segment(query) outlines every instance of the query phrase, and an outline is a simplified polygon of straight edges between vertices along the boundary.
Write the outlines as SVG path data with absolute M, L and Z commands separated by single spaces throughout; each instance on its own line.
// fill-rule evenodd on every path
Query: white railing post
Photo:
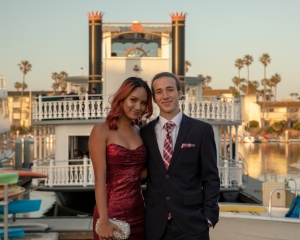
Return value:
M 32 168 L 32 172 L 38 172 L 37 169 L 37 165 L 38 167 L 37 162 L 37 160 L 34 160 L 33 163 Z M 31 183 L 32 183 L 33 186 L 38 186 L 38 179 L 32 179 Z
M 189 107 L 188 94 L 185 95 L 184 108 L 184 112 L 187 116 L 191 116 L 189 114 Z
M 228 160 L 224 160 L 224 186 L 226 189 L 229 185 L 229 167 Z
M 242 180 L 243 169 L 243 165 L 242 161 L 238 161 L 238 186 L 242 186 L 243 185 Z
M 34 145 L 34 159 L 37 159 L 37 128 L 38 127 L 34 126 L 34 133 L 33 137 Z
M 87 186 L 88 176 L 88 170 L 87 172 L 88 168 L 87 161 L 87 157 L 86 155 L 83 159 L 83 187 L 86 187 Z
M 232 101 L 232 107 L 231 120 L 234 121 L 235 119 L 235 115 L 234 117 L 235 113 L 234 109 L 235 103 L 235 99 L 233 96 Z
M 42 97 L 40 93 L 39 98 L 39 102 L 38 100 L 39 107 L 38 120 L 41 121 L 42 119 L 42 113 L 43 115 L 42 106 Z
M 54 160 L 52 159 L 50 159 L 49 169 L 49 173 L 48 180 L 49 187 L 52 187 L 54 183 L 54 167 L 53 169 L 54 165 Z
M 89 110 L 88 97 L 88 93 L 85 94 L 85 97 L 84 106 L 85 104 L 84 109 L 84 113 L 85 119 L 88 119 L 89 115 Z

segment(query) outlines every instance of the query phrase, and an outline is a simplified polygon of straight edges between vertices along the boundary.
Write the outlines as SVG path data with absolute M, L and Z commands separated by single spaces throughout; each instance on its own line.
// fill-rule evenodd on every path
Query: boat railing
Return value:
M 248 175 L 248 164 L 246 160 L 239 151 L 238 153 L 239 159 L 242 163 L 243 169 L 243 174 Z
M 236 161 L 232 159 L 227 159 L 229 160 L 222 160 L 218 162 L 219 175 L 220 181 L 220 186 L 223 187 L 227 188 L 228 187 L 238 186 L 242 186 L 242 177 L 243 169 L 242 162 L 240 161 Z
M 56 161 L 53 159 L 46 161 L 42 161 L 34 160 L 33 162 L 32 171 L 35 172 L 47 175 L 48 177 L 40 180 L 44 180 L 44 185 L 49 187 L 58 186 L 81 186 L 85 187 L 94 185 L 94 175 L 93 166 L 91 160 L 87 158 L 82 159 L 58 160 Z M 228 161 L 224 159 L 224 164 L 219 167 L 219 175 L 221 182 L 222 187 L 242 186 L 242 164 L 239 160 L 234 165 L 230 165 Z M 34 184 L 38 184 L 37 182 Z
M 275 188 L 270 192 L 269 199 L 268 212 L 268 216 L 271 217 L 273 216 L 271 214 L 272 210 L 272 196 L 274 192 L 280 190 L 284 190 L 295 191 L 295 196 L 299 195 L 298 194 L 298 191 L 300 191 L 300 189 L 297 188 L 297 185 L 296 188 L 288 188 L 290 187 L 284 188 Z
M 39 166 L 40 165 L 45 165 L 43 164 L 49 165 L 49 161 L 51 158 L 52 160 L 55 154 L 53 153 L 51 154 L 50 154 L 40 159 L 36 160 Z
M 32 121 L 54 120 L 81 119 L 97 119 L 104 118 L 107 116 L 110 106 L 109 99 L 107 96 L 99 97 L 96 99 L 91 97 L 92 95 L 86 94 L 83 99 L 76 98 L 71 96 L 62 96 L 48 97 L 39 95 L 33 103 L 32 108 Z M 202 101 L 180 100 L 179 104 L 182 111 L 187 115 L 193 118 L 210 120 L 229 121 L 241 121 L 240 111 L 241 112 L 240 102 L 236 101 L 233 97 L 229 102 L 212 102 Z M 153 119 L 159 115 L 159 108 L 154 104 L 154 110 L 152 118 Z
M 48 160 L 49 164 L 47 165 L 41 164 L 43 165 L 38 165 L 38 161 L 35 159 L 32 167 L 32 171 L 35 172 L 47 175 L 48 176 L 46 179 L 42 179 L 45 181 L 45 186 L 53 187 L 54 186 L 81 186 L 85 187 L 94 185 L 94 175 L 93 166 L 90 159 L 85 158 L 81 159 L 77 159 L 62 161 L 54 161 L 54 159 Z

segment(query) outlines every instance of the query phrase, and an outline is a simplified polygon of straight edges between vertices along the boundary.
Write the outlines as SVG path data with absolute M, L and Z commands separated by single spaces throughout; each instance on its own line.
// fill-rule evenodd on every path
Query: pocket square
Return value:
M 186 148 L 195 147 L 196 145 L 197 144 L 186 143 L 182 143 L 181 148 Z

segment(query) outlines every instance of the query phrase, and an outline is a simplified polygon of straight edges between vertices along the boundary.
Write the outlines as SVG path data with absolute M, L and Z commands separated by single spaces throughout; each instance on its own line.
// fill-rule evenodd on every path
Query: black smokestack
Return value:
M 185 87 L 184 89 L 185 81 L 185 23 L 186 13 L 173 13 L 171 14 L 172 24 L 172 70 L 173 74 L 177 75 L 177 76 L 182 83 L 182 89 L 184 95 L 185 93 Z
M 89 93 L 91 93 L 92 88 L 97 88 L 97 92 L 98 94 L 102 94 L 103 85 L 102 80 L 102 21 L 103 13 L 101 12 L 90 12 L 88 13 L 89 27 Z

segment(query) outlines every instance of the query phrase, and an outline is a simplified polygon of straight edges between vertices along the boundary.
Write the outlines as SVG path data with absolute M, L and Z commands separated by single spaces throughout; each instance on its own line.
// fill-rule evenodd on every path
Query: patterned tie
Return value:
M 164 128 L 167 132 L 166 137 L 164 143 L 163 156 L 163 160 L 167 170 L 169 167 L 173 152 L 172 140 L 172 136 L 171 133 L 175 126 L 175 124 L 171 121 L 167 121 L 169 122 L 165 123 Z

